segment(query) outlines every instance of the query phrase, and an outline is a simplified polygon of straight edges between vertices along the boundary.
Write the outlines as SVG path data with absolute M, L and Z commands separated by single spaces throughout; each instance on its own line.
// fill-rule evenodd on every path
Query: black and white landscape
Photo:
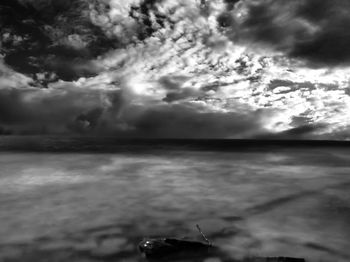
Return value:
M 198 261 L 240 261 L 248 257 L 266 257 L 279 256 L 300 257 L 312 262 L 345 262 L 350 260 L 350 161 L 350 36 L 348 29 L 350 22 L 350 1 L 343 0 L 0 0 L 0 261 L 20 262 L 35 261 L 144 261 L 135 248 L 142 237 L 197 236 L 195 225 L 199 224 L 210 239 L 221 251 Z

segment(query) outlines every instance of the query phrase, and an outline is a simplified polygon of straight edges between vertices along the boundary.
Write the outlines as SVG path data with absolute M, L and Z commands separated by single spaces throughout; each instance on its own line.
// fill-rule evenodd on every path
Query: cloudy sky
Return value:
M 111 0 L 0 0 L 0 134 L 41 134 L 88 135 L 153 138 L 213 138 L 350 139 L 350 91 L 349 87 L 350 71 L 350 1 L 344 0 Z

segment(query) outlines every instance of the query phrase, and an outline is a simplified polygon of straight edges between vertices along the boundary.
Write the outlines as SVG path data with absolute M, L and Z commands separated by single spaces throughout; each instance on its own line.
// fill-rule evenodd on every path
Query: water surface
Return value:
M 340 262 L 350 261 L 350 151 L 345 149 L 321 148 L 231 152 L 190 150 L 169 150 L 165 148 L 134 153 L 127 152 L 111 153 L 56 153 L 0 152 L 0 261 L 143 261 L 136 249 L 137 243 L 145 236 L 186 236 L 201 240 L 194 225 L 199 224 L 208 237 L 221 251 L 213 261 L 224 261 L 228 259 L 240 259 L 247 256 L 283 256 L 304 257 L 307 261 Z

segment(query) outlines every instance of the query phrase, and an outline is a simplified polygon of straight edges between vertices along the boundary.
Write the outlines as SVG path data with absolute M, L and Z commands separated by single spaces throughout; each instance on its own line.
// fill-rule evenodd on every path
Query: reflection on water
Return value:
M 229 152 L 157 151 L 139 154 L 62 154 L 0 153 L 0 261 L 143 261 L 136 249 L 137 244 L 143 237 L 162 236 L 186 236 L 200 240 L 194 224 L 200 224 L 207 236 L 219 249 L 208 261 L 230 261 L 250 256 L 282 256 L 303 257 L 310 261 L 350 261 L 350 172 L 349 152 L 338 150 L 316 151 L 312 149 L 274 152 Z

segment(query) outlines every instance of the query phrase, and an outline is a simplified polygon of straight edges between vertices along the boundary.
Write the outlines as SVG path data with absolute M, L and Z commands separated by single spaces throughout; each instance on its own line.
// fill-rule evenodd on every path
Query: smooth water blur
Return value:
M 238 259 L 248 256 L 281 256 L 304 257 L 307 261 L 340 262 L 350 261 L 350 151 L 339 149 L 295 149 L 270 152 L 222 152 L 176 151 L 158 150 L 153 152 L 108 154 L 10 153 L 0 153 L 0 261 L 143 261 L 136 249 L 137 243 L 145 236 L 186 236 L 200 240 L 194 224 L 199 224 L 210 240 L 222 251 L 215 259 L 205 261 L 218 261 L 233 258 Z

